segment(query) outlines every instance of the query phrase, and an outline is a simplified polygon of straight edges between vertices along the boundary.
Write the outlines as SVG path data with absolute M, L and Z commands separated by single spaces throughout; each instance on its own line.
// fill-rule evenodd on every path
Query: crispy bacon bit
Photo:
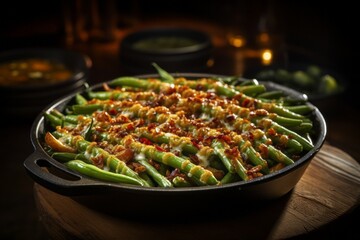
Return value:
M 191 141 L 193 145 L 194 146 L 198 149 L 202 148 L 201 147 L 198 142 L 199 142 L 199 139 L 191 139 Z
M 270 128 L 267 130 L 267 134 L 271 136 L 276 136 L 277 132 L 274 130 L 276 129 Z
M 156 162 L 151 159 L 150 158 L 149 162 L 155 169 L 159 171 L 161 168 L 160 164 Z
M 207 167 L 207 170 L 211 171 L 215 177 L 216 179 L 221 180 L 224 176 L 224 174 L 225 176 L 224 171 L 216 169 L 211 167 Z
M 258 166 L 251 167 L 251 168 L 247 170 L 247 173 L 249 177 L 249 179 L 251 179 L 263 176 L 264 175 L 260 172 L 262 168 L 262 166 L 260 165 L 256 165 Z
M 146 167 L 138 163 L 134 163 L 136 162 L 132 163 L 133 170 L 138 173 L 141 173 L 146 171 Z
M 179 156 L 181 155 L 181 151 L 177 150 L 173 150 L 169 149 L 169 151 L 171 151 L 174 155 Z
M 166 152 L 167 151 L 163 148 L 157 145 L 155 145 L 155 149 L 162 152 Z
M 207 92 L 206 94 L 206 98 L 209 99 L 216 99 L 217 96 L 216 95 L 214 92 Z
M 231 144 L 232 140 L 230 136 L 228 135 L 226 135 L 222 134 L 218 136 L 218 140 L 219 139 L 227 143 L 227 144 Z
M 167 95 L 168 95 L 172 94 L 176 92 L 176 88 L 173 86 L 169 86 L 171 87 L 168 87 L 164 93 Z
M 280 138 L 280 145 L 286 146 L 289 140 L 289 137 L 285 135 L 281 135 Z
M 139 142 L 140 142 L 147 145 L 152 145 L 152 143 L 149 139 L 145 138 L 139 138 Z
M 135 128 L 133 124 L 131 123 L 127 125 L 126 128 L 127 131 L 131 131 L 135 130 Z
M 121 148 L 117 150 L 116 149 L 114 155 L 119 159 L 125 162 L 129 162 L 130 160 L 134 158 L 134 153 L 131 149 L 122 147 L 120 144 Z
M 199 165 L 200 161 L 197 155 L 190 155 L 190 157 L 189 157 L 192 163 L 195 163 L 193 164 Z
M 145 120 L 143 119 L 138 119 L 133 122 L 134 124 L 135 129 L 137 127 L 143 126 L 145 124 Z
M 174 179 L 175 177 L 179 176 L 183 178 L 187 179 L 187 176 L 185 174 L 181 173 L 179 169 L 175 168 L 177 169 L 175 169 L 171 172 L 170 173 L 167 177 L 167 179 L 171 180 L 170 181 Z
M 204 90 L 203 86 L 201 84 L 197 84 L 199 85 L 196 85 L 195 89 L 198 91 L 200 91 Z
M 101 154 L 96 155 L 95 157 L 91 157 L 91 161 L 92 161 L 94 165 L 102 169 L 104 166 L 104 156 Z
M 236 119 L 236 115 L 234 114 L 230 114 L 226 116 L 226 120 L 229 122 L 231 122 L 235 120 Z
M 268 115 L 268 111 L 264 109 L 259 109 L 255 110 L 256 117 L 257 116 L 267 116 Z
M 155 128 L 156 128 L 156 124 L 154 123 L 150 123 L 148 126 L 148 130 L 150 131 Z
M 133 137 L 131 135 L 127 135 L 129 136 L 124 137 L 122 141 L 123 145 L 127 148 L 129 148 L 129 147 L 134 141 Z
M 116 109 L 114 108 L 113 108 L 108 111 L 110 115 L 116 115 L 118 113 Z
M 252 101 L 248 98 L 247 98 L 243 100 L 241 106 L 244 107 L 249 107 L 247 108 L 253 107 L 254 103 L 253 101 Z
M 252 142 L 254 141 L 254 136 L 252 132 L 245 132 L 242 134 L 241 135 L 243 138 L 244 139 L 249 141 Z
M 198 96 L 194 96 L 196 97 L 189 97 L 188 100 L 189 102 L 194 103 L 202 103 L 203 101 L 201 100 L 203 99 Z
M 130 119 L 126 116 L 122 114 L 120 114 L 115 118 L 115 122 L 118 123 L 126 123 L 130 122 Z
M 260 144 L 258 148 L 259 148 L 260 152 L 260 154 L 263 158 L 267 158 L 269 153 L 268 147 L 264 144 Z
M 225 149 L 225 153 L 227 156 L 231 156 L 233 158 L 240 158 L 240 152 L 238 148 L 239 147 L 234 147 L 230 149 Z
M 102 111 L 100 112 L 95 116 L 97 117 L 95 117 L 98 122 L 111 122 L 111 118 L 112 119 L 108 112 Z

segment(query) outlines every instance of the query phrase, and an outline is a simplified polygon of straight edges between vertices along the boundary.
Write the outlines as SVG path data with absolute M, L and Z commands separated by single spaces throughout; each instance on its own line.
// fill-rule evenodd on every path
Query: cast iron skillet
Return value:
M 277 172 L 245 182 L 241 181 L 221 186 L 212 186 L 177 188 L 169 189 L 165 188 L 143 187 L 121 184 L 109 183 L 88 178 L 69 170 L 65 166 L 49 156 L 44 149 L 44 134 L 48 128 L 42 113 L 35 119 L 31 131 L 31 140 L 35 150 L 24 162 L 25 169 L 36 182 L 55 192 L 72 197 L 82 203 L 114 213 L 119 212 L 123 215 L 127 214 L 133 216 L 144 213 L 158 212 L 159 208 L 166 209 L 194 211 L 198 212 L 207 211 L 212 207 L 227 209 L 234 207 L 233 203 L 239 204 L 261 200 L 261 201 L 279 198 L 292 190 L 303 174 L 312 159 L 320 149 L 325 139 L 327 129 L 325 121 L 319 110 L 310 103 L 308 103 L 314 110 L 311 117 L 314 123 L 315 134 L 312 138 L 315 147 L 293 164 L 284 168 Z M 46 112 L 54 108 L 61 110 L 74 98 L 75 94 L 71 94 L 55 101 L 42 111 Z M 293 97 L 303 98 L 302 94 L 291 89 L 269 82 L 262 82 L 269 89 L 278 89 Z M 181 73 L 174 76 L 183 76 L 189 78 L 209 77 L 215 75 Z M 96 84 L 91 89 L 101 89 L 102 84 Z M 141 75 L 145 78 L 158 75 Z

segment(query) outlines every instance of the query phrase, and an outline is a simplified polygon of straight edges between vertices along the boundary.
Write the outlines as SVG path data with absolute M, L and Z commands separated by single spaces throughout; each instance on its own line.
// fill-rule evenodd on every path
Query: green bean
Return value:
M 274 122 L 272 124 L 272 128 L 279 133 L 285 134 L 297 141 L 303 146 L 304 150 L 308 151 L 312 149 L 314 147 L 313 144 L 306 139 L 295 132 L 292 131 Z
M 222 184 L 222 185 L 234 182 L 241 180 L 240 179 L 239 175 L 229 172 L 221 179 L 220 183 Z
M 257 102 L 258 107 L 261 108 L 262 108 L 270 112 L 275 113 L 281 116 L 289 118 L 298 119 L 304 119 L 305 117 L 299 114 L 292 112 L 289 110 L 281 106 L 275 104 L 271 104 L 267 103 Z
M 283 107 L 295 113 L 303 115 L 310 113 L 310 112 L 314 110 L 309 106 L 307 105 L 299 105 L 297 106 L 287 106 Z
M 232 159 L 230 160 L 226 155 L 224 151 L 224 147 L 222 143 L 218 141 L 213 141 L 212 146 L 214 149 L 214 154 L 218 156 L 221 160 L 222 162 L 229 172 L 234 173 L 236 172 L 243 180 L 248 180 L 247 171 L 242 164 L 238 159 Z
M 176 187 L 191 187 L 192 185 L 191 183 L 182 177 L 178 176 L 174 177 L 176 178 L 173 178 L 172 182 L 175 188 Z
M 157 71 L 160 77 L 160 79 L 164 82 L 173 83 L 174 81 L 174 77 L 170 74 L 155 63 L 152 63 L 152 65 Z
M 128 93 L 124 92 L 122 92 L 114 90 L 115 91 L 95 91 L 97 92 L 90 91 L 88 92 L 88 96 L 90 99 L 94 99 L 105 100 L 111 99 L 115 100 L 127 98 L 130 96 Z
M 56 152 L 51 155 L 54 159 L 55 159 L 62 162 L 67 162 L 73 160 L 81 160 L 87 163 L 92 164 L 93 164 L 93 162 L 87 158 L 86 158 L 84 154 L 75 153 L 61 152 Z
M 109 84 L 111 86 L 124 86 L 138 88 L 144 89 L 148 89 L 150 86 L 150 85 L 147 81 L 132 77 L 121 77 L 111 81 Z
M 307 133 L 311 130 L 313 126 L 312 123 L 310 123 L 304 122 L 297 126 L 294 126 L 288 127 L 288 129 L 295 132 L 299 134 L 303 134 Z
M 74 113 L 75 114 L 90 114 L 98 110 L 100 110 L 104 109 L 104 105 L 98 104 L 90 104 L 86 105 L 74 105 L 73 104 L 72 109 Z
M 244 141 L 240 143 L 239 148 L 243 154 L 243 155 L 247 157 L 254 166 L 261 166 L 261 172 L 268 174 L 269 172 L 268 166 L 266 161 L 263 159 L 262 158 L 258 152 L 256 152 L 249 141 Z
M 182 139 L 185 139 L 173 134 L 166 134 L 159 132 L 156 134 L 154 134 L 146 130 L 145 131 L 141 131 L 141 136 L 142 136 L 148 139 L 153 142 L 158 143 L 164 143 L 168 144 L 175 140 L 176 141 L 181 142 Z M 181 149 L 185 152 L 183 153 L 193 154 L 195 154 L 199 151 L 198 150 L 193 144 L 188 143 L 184 143 L 181 145 Z
M 274 91 L 270 91 L 264 92 L 256 96 L 256 98 L 273 99 L 278 99 L 283 96 L 284 96 L 284 95 L 283 91 L 277 90 L 272 90 Z
M 169 167 L 166 165 L 162 163 L 159 163 L 160 166 L 159 173 L 163 175 L 164 176 L 166 176 L 168 171 L 169 171 Z
M 51 110 L 53 111 L 50 111 L 50 115 L 49 113 L 45 113 L 44 115 L 46 119 L 50 122 L 50 125 L 54 128 L 56 128 L 58 126 L 71 126 L 75 127 L 75 126 L 78 122 L 77 117 L 79 116 L 77 115 L 64 115 L 60 112 Z
M 290 165 L 294 163 L 294 161 L 273 146 L 271 145 L 270 145 L 266 147 L 268 147 L 268 151 L 269 157 L 279 163 L 282 163 L 286 165 Z
M 64 122 L 66 123 L 75 125 L 78 124 L 78 119 L 79 115 L 66 115 L 64 118 Z
M 92 119 L 91 117 L 91 121 L 87 128 L 84 130 L 83 135 L 84 139 L 88 141 L 90 141 L 92 136 L 92 128 L 94 121 L 93 117 Z
M 289 138 L 289 137 L 285 135 L 277 136 L 267 134 L 268 138 L 270 138 L 274 144 L 278 145 L 282 148 L 285 148 L 287 152 L 291 153 L 292 154 L 298 154 L 302 152 L 303 151 L 303 147 L 297 140 Z
M 65 116 L 60 111 L 55 108 L 50 110 L 50 114 L 60 119 L 64 119 Z
M 148 172 L 142 172 L 138 173 L 139 175 L 143 180 L 147 182 L 147 185 L 151 187 L 155 187 L 155 185 L 153 181 L 147 173 Z
M 263 94 L 266 90 L 265 86 L 261 84 L 259 85 L 254 85 L 240 86 L 236 86 L 235 89 L 240 92 L 249 96 L 256 96 L 258 94 Z
M 297 119 L 289 118 L 277 115 L 272 118 L 270 115 L 270 118 L 275 122 L 276 122 L 281 125 L 285 127 L 289 127 L 300 126 L 303 122 L 303 120 L 299 119 Z
M 277 105 L 273 103 L 266 103 L 262 102 L 259 100 L 255 101 L 255 99 L 250 97 L 243 94 L 240 98 L 239 100 L 242 102 L 246 101 L 251 102 L 255 102 L 255 103 L 258 108 L 262 108 L 270 112 L 275 113 L 281 116 L 291 118 L 298 119 L 302 119 L 305 117 L 301 115 L 293 112 L 281 106 Z M 215 90 L 217 94 L 226 96 L 227 97 L 233 97 L 240 94 L 241 93 L 237 91 L 228 87 L 222 86 L 215 86 Z
M 59 140 L 71 147 L 75 148 L 81 153 L 83 153 L 86 158 L 90 161 L 94 159 L 103 159 L 105 164 L 109 167 L 109 169 L 117 173 L 121 173 L 138 180 L 143 181 L 138 175 L 138 174 L 128 167 L 125 162 L 122 161 L 113 155 L 110 154 L 106 151 L 100 148 L 93 145 L 80 136 L 72 136 L 72 135 L 55 131 L 55 137 L 58 136 Z M 146 185 L 148 183 L 143 183 Z M 49 134 L 51 133 L 46 133 Z
M 235 90 L 227 87 L 221 86 L 216 86 L 215 90 L 218 95 L 222 95 L 227 97 L 231 97 L 230 98 L 238 94 L 238 93 L 240 93 Z
M 69 168 L 78 172 L 82 174 L 93 178 L 112 182 L 130 184 L 135 185 L 144 186 L 143 182 L 140 181 L 136 179 L 122 174 L 116 173 L 111 172 L 103 170 L 91 164 L 84 163 L 83 161 L 79 160 L 73 160 L 65 163 L 65 165 Z
M 58 117 L 53 115 L 49 113 L 44 113 L 44 115 L 45 119 L 49 122 L 52 127 L 55 128 L 58 126 L 61 126 L 62 124 L 62 119 L 58 118 Z
M 146 168 L 146 171 L 159 186 L 164 187 L 172 187 L 172 186 L 171 182 L 162 175 L 149 163 L 144 159 L 138 158 L 136 158 L 134 159 Z
M 131 141 L 130 147 L 138 154 L 143 153 L 148 158 L 172 167 L 180 169 L 182 171 L 186 172 L 189 176 L 193 176 L 197 178 L 201 182 L 205 184 L 211 185 L 215 185 L 219 183 L 210 171 L 207 170 L 198 165 L 193 164 L 189 161 L 175 155 L 169 152 L 163 152 L 158 150 L 153 146 L 143 144 L 135 141 Z M 129 139 L 126 140 L 129 141 Z
M 221 142 L 217 141 L 213 141 L 212 146 L 214 150 L 214 154 L 219 157 L 219 158 L 222 162 L 227 170 L 232 173 L 235 173 L 235 171 L 234 167 L 231 162 L 229 158 L 225 155 L 224 148 L 223 144 Z
M 81 95 L 80 94 L 76 94 L 75 98 L 75 102 L 79 105 L 83 105 L 87 104 L 87 102 L 86 98 L 85 98 Z

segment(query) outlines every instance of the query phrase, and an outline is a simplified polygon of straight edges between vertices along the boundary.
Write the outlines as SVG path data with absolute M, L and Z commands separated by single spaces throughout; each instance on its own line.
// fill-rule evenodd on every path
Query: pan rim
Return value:
M 125 191 L 138 192 L 139 190 L 144 193 L 148 192 L 155 193 L 164 194 L 183 193 L 227 190 L 232 188 L 236 188 L 240 189 L 267 182 L 272 181 L 290 173 L 299 168 L 305 164 L 310 162 L 311 160 L 321 148 L 325 141 L 327 130 L 325 119 L 319 109 L 311 103 L 305 103 L 314 109 L 312 114 L 314 119 L 318 125 L 318 134 L 317 139 L 314 139 L 314 148 L 312 149 L 292 164 L 278 171 L 247 181 L 242 181 L 216 186 L 201 186 L 178 188 L 143 187 L 124 184 L 110 183 L 92 179 L 86 177 L 78 174 L 74 174 L 85 179 L 90 179 L 83 187 L 91 187 L 98 188 L 97 190 L 102 193 L 106 192 L 110 189 L 114 191 Z M 66 105 L 76 94 L 85 92 L 87 90 L 81 90 L 62 97 L 54 101 L 46 107 L 43 110 L 36 118 L 31 128 L 31 141 L 36 152 L 40 153 L 47 157 L 47 159 L 53 163 L 55 162 L 61 169 L 67 172 L 69 171 L 66 166 L 60 163 L 47 154 L 43 148 L 40 139 L 42 129 L 45 128 L 44 113 L 49 111 L 62 105 Z M 199 73 L 170 73 L 176 77 L 196 78 L 201 77 L 226 77 L 226 75 Z M 296 94 L 301 98 L 303 94 L 292 89 L 272 82 L 264 82 L 258 81 L 268 87 L 284 90 L 287 95 L 287 93 Z M 146 74 L 134 76 L 141 78 L 158 77 L 158 74 Z M 90 89 L 100 88 L 103 84 L 111 81 L 106 81 L 91 86 Z

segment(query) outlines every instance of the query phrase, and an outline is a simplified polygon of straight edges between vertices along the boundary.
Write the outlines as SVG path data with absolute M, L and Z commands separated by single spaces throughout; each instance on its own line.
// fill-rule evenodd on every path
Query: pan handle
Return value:
M 63 165 L 54 161 L 50 161 L 46 155 L 35 151 L 29 156 L 25 159 L 24 163 L 24 167 L 35 181 L 44 186 L 56 192 L 67 195 L 76 195 L 88 192 L 92 186 L 100 184 L 99 183 L 90 179 L 85 178 L 69 170 Z

